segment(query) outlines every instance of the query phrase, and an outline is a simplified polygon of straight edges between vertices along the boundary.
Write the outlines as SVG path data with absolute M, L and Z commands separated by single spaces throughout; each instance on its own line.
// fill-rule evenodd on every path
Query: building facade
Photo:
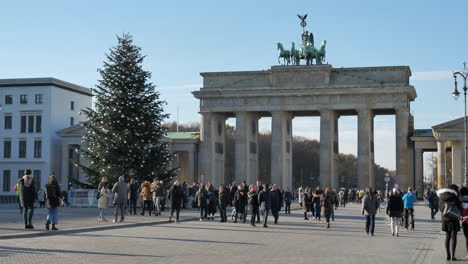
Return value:
M 52 78 L 27 78 L 23 79 L 0 79 L 0 86 L 0 174 L 2 185 L 0 196 L 9 196 L 15 193 L 13 189 L 24 169 L 31 169 L 37 186 L 41 187 L 45 185 L 49 176 L 53 174 L 57 176 L 60 182 L 62 180 L 61 167 L 61 145 L 60 138 L 56 133 L 57 131 L 74 125 L 85 120 L 85 116 L 79 114 L 80 110 L 92 106 L 92 95 L 90 89 L 60 80 Z

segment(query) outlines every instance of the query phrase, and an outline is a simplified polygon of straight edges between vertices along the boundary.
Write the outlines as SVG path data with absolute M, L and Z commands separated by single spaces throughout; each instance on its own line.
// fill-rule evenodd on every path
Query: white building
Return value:
M 24 169 L 31 169 L 37 186 L 44 186 L 51 174 L 56 175 L 59 181 L 64 185 L 64 180 L 61 166 L 62 152 L 60 138 L 55 132 L 79 123 L 85 120 L 85 116 L 79 114 L 80 110 L 92 106 L 92 95 L 90 89 L 53 78 L 27 78 L 23 79 L 0 79 L 0 182 L 1 186 L 0 197 L 10 196 L 14 194 L 13 188 Z

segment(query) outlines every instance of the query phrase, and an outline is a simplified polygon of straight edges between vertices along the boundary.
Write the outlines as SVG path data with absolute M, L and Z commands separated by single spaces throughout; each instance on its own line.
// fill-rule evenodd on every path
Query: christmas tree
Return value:
M 166 144 L 161 141 L 166 132 L 166 128 L 162 126 L 163 122 L 169 115 L 164 113 L 163 106 L 167 103 L 159 98 L 159 94 L 155 89 L 155 85 L 150 82 L 151 73 L 142 69 L 142 64 L 145 57 L 141 55 L 141 49 L 133 43 L 132 36 L 127 34 L 118 37 L 118 45 L 110 49 L 110 53 L 106 55 L 106 59 L 102 68 L 98 70 L 101 78 L 93 91 L 95 102 L 94 109 L 88 108 L 82 111 L 89 120 L 82 124 L 87 132 L 83 138 L 83 142 L 87 147 L 81 151 L 90 166 L 79 165 L 88 175 L 88 182 L 96 187 L 101 177 L 107 177 L 109 182 L 116 182 L 119 176 L 134 177 L 140 181 L 155 178 L 166 180 L 175 176 L 175 171 L 168 166 L 172 156 L 168 151 Z

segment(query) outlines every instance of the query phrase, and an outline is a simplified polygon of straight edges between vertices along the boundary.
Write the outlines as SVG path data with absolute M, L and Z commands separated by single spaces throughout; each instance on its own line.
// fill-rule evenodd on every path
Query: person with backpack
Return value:
M 33 215 L 34 211 L 34 205 L 37 199 L 37 195 L 35 187 L 33 183 L 33 178 L 31 175 L 31 169 L 27 169 L 23 171 L 25 175 L 19 179 L 18 183 L 19 185 L 18 189 L 20 190 L 20 202 L 23 209 L 23 215 L 24 219 L 25 229 L 33 229 L 32 220 Z
M 55 176 L 51 175 L 46 186 L 46 202 L 48 210 L 48 213 L 45 226 L 46 230 L 49 230 L 51 223 L 52 225 L 52 230 L 59 230 L 56 226 L 58 223 L 59 217 L 58 213 L 58 209 L 61 203 L 63 204 L 63 199 L 61 190 Z
M 456 260 L 455 253 L 456 248 L 457 244 L 457 234 L 460 230 L 460 221 L 463 209 L 459 198 L 458 197 L 458 186 L 452 185 L 448 188 L 439 189 L 437 193 L 440 203 L 439 209 L 440 207 L 442 214 L 442 231 L 444 231 L 446 235 L 445 239 L 446 259 L 452 261 Z
M 414 202 L 415 204 L 417 198 L 415 194 L 413 194 L 412 189 L 413 188 L 409 187 L 407 192 L 402 198 L 404 202 L 404 226 L 407 231 L 409 227 L 409 222 L 411 218 L 411 229 L 413 232 L 414 228 Z

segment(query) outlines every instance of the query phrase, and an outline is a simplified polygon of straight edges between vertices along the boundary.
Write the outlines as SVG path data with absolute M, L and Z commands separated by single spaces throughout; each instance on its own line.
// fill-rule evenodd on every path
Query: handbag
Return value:
M 459 209 L 455 204 L 451 203 L 447 204 L 447 202 L 443 213 L 443 217 L 450 220 L 459 220 L 461 213 Z

